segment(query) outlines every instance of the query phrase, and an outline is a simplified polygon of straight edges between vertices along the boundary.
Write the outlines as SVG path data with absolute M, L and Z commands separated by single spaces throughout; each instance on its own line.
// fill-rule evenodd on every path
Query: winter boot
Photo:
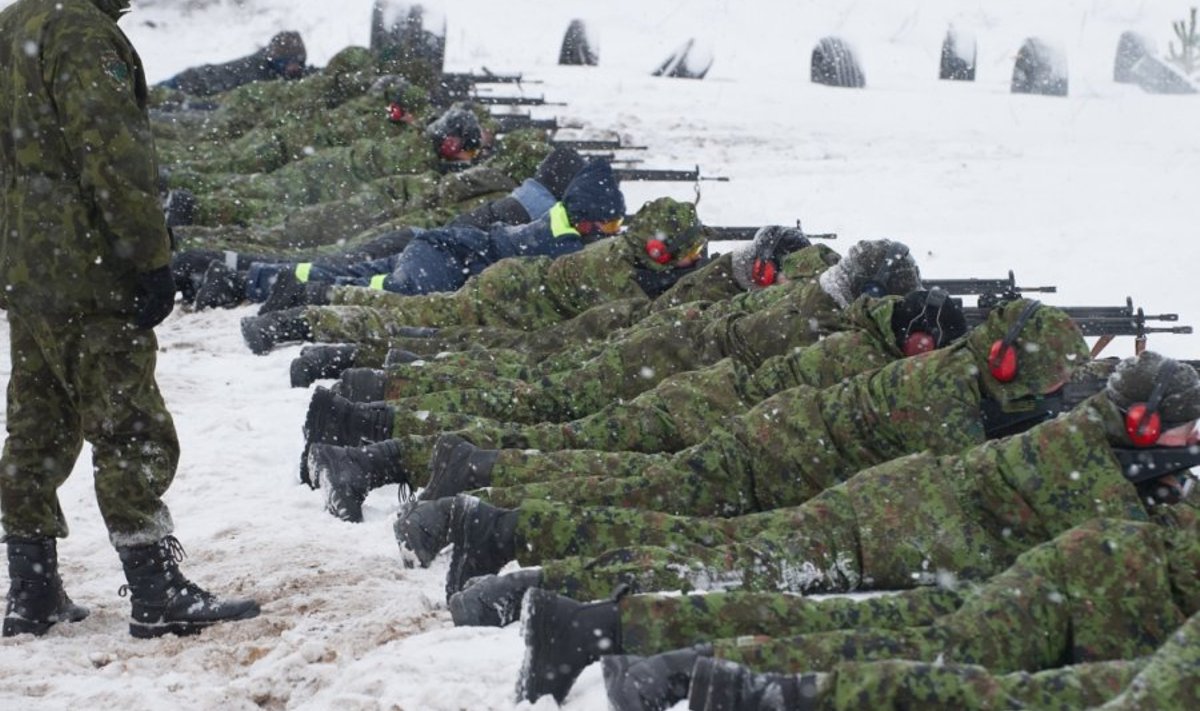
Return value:
M 327 511 L 344 521 L 361 523 L 363 502 L 371 490 L 393 483 L 407 485 L 409 477 L 403 461 L 403 450 L 399 440 L 389 440 L 361 447 L 347 447 L 315 443 L 310 446 L 308 470 L 311 479 L 319 484 L 325 496 Z
M 188 249 L 175 254 L 171 257 L 171 268 L 177 289 L 181 294 L 183 301 L 187 303 L 193 303 L 198 289 L 209 266 L 214 261 L 225 260 L 224 253 L 211 250 Z
M 194 304 L 197 310 L 220 307 L 233 307 L 239 305 L 244 298 L 243 279 L 236 270 L 230 268 L 222 261 L 212 261 L 207 268 L 196 292 Z
M 387 374 L 384 370 L 369 368 L 349 368 L 341 373 L 339 387 L 339 394 L 352 402 L 378 402 L 386 399 Z
M 531 588 L 538 587 L 541 581 L 541 574 L 539 569 L 525 569 L 502 575 L 489 575 L 475 578 L 469 581 L 463 590 L 451 596 L 449 606 L 455 626 L 478 626 L 503 627 L 519 619 L 521 602 L 526 592 Z
M 726 660 L 702 657 L 696 659 L 692 672 L 691 685 L 688 696 L 691 711 L 815 711 L 819 702 L 820 674 L 756 674 L 742 665 Z M 605 675 L 607 685 L 608 671 L 606 664 Z
M 252 352 L 258 355 L 264 355 L 270 352 L 276 344 L 291 341 L 311 341 L 313 337 L 310 326 L 304 316 L 304 307 L 275 312 L 262 316 L 254 316 L 246 317 L 241 320 L 241 329 L 243 337 Z
M 450 510 L 450 543 L 454 545 L 454 551 L 450 556 L 450 570 L 446 574 L 446 599 L 463 588 L 472 577 L 497 573 L 508 562 L 517 558 L 517 513 L 515 509 L 503 509 L 480 501 L 478 497 L 459 494 Z
M 395 411 L 385 403 L 353 403 L 325 388 L 319 386 L 314 392 L 303 428 L 303 434 L 306 442 L 301 461 L 301 480 L 315 488 L 321 484 L 311 478 L 308 471 L 308 449 L 313 444 L 333 444 L 345 446 L 358 446 L 391 439 Z
M 282 271 L 278 274 L 266 300 L 262 304 L 258 312 L 260 316 L 265 314 L 305 305 L 306 283 L 300 280 L 292 269 L 291 271 Z
M 221 599 L 190 582 L 179 569 L 178 564 L 184 557 L 182 546 L 172 535 L 153 544 L 138 546 L 118 546 L 117 550 L 128 582 L 121 590 L 123 595 L 128 592 L 132 601 L 131 635 L 137 638 L 153 638 L 169 633 L 180 635 L 195 634 L 213 623 L 254 618 L 261 612 L 258 604 L 250 599 Z
M 610 707 L 623 710 L 660 710 L 669 708 L 688 697 L 692 670 L 698 658 L 711 656 L 711 647 L 702 646 L 694 648 L 685 648 L 646 657 L 627 655 L 606 656 L 601 660 L 605 685 Z
M 585 604 L 546 590 L 531 588 L 522 601 L 522 635 L 527 649 L 517 683 L 517 701 L 536 702 L 542 695 L 551 694 L 560 705 L 584 668 L 604 655 L 620 654 L 622 643 L 618 603 L 614 600 Z
M 355 345 L 314 345 L 303 347 L 298 357 L 291 362 L 290 369 L 291 387 L 307 388 L 318 379 L 338 378 L 345 370 L 353 367 L 359 348 Z
M 7 550 L 10 587 L 7 596 L 7 606 L 2 628 L 3 638 L 23 634 L 44 635 L 53 624 L 63 621 L 76 622 L 88 617 L 87 609 L 72 602 L 65 592 L 57 568 L 56 539 L 48 537 L 22 538 L 9 536 L 7 540 Z
M 418 497 L 423 500 L 443 498 L 491 485 L 490 474 L 499 454 L 499 450 L 481 449 L 459 435 L 448 433 L 437 438 L 431 458 L 429 482 Z
M 413 558 L 423 568 L 427 568 L 442 549 L 449 544 L 449 527 L 454 499 L 450 497 L 438 500 L 406 502 L 402 507 L 394 524 L 394 531 L 405 567 L 413 568 Z
M 189 190 L 182 188 L 177 188 L 169 191 L 164 204 L 164 214 L 167 227 L 172 228 L 193 225 L 197 203 L 196 196 Z
M 425 357 L 407 350 L 398 348 L 392 348 L 386 353 L 383 365 L 385 369 L 397 365 L 411 364 L 425 359 Z

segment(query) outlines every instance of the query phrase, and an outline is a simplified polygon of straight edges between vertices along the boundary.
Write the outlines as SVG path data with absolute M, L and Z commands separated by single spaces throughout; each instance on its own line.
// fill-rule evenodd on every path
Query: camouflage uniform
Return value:
M 0 12 L 0 46 L 6 54 L 0 76 L 0 184 L 4 188 L 0 210 L 0 291 L 11 325 L 12 372 L 8 392 L 8 434 L 0 467 L 0 504 L 5 532 L 12 537 L 66 536 L 67 528 L 55 492 L 71 471 L 85 438 L 94 445 L 95 492 L 112 541 L 119 546 L 154 543 L 172 531 L 171 517 L 161 497 L 172 480 L 179 453 L 174 427 L 153 378 L 157 346 L 153 332 L 132 327 L 138 276 L 169 264 L 170 243 L 156 193 L 157 170 L 145 102 L 147 92 L 141 60 L 114 21 L 129 7 L 125 0 L 63 0 L 56 5 L 22 0 Z
M 695 300 L 726 298 L 741 290 L 719 259 L 675 281 L 678 270 L 673 264 L 659 265 L 648 258 L 644 242 L 656 236 L 672 236 L 688 243 L 680 255 L 702 246 L 703 234 L 692 205 L 664 198 L 643 206 L 624 235 L 597 241 L 579 251 L 559 258 L 503 259 L 469 280 L 456 292 L 409 296 L 352 287 L 334 287 L 331 307 L 309 307 L 303 314 L 316 341 L 345 343 L 391 336 L 402 326 L 493 325 L 533 330 L 571 318 L 596 305 L 618 299 L 650 295 L 646 282 L 663 287 L 673 284 L 664 308 Z
M 1192 522 L 1177 528 L 1124 520 L 1100 519 L 1075 527 L 1019 556 L 1013 565 L 966 595 L 961 606 L 934 619 L 901 626 L 873 624 L 882 607 L 884 619 L 906 619 L 914 605 L 905 598 L 917 591 L 868 601 L 866 620 L 845 620 L 847 601 L 832 601 L 832 620 L 818 613 L 830 601 L 802 604 L 786 601 L 819 621 L 810 629 L 804 616 L 794 614 L 775 629 L 760 629 L 764 614 L 751 611 L 747 617 L 721 609 L 724 619 L 687 614 L 704 603 L 667 605 L 667 612 L 683 611 L 680 617 L 656 617 L 622 605 L 622 646 L 634 653 L 667 651 L 661 646 L 688 636 L 679 627 L 699 634 L 697 641 L 713 641 L 714 656 L 738 661 L 758 671 L 791 672 L 828 670 L 840 661 L 875 661 L 892 658 L 985 665 L 991 672 L 1034 671 L 1065 664 L 1138 657 L 1155 651 L 1181 623 L 1200 609 L 1200 540 Z M 736 598 L 728 604 L 745 607 L 747 601 Z M 925 603 L 928 593 L 922 593 L 916 601 Z M 718 594 L 717 608 L 725 607 Z
M 1047 391 L 1088 358 L 1088 350 L 1078 330 L 1064 313 L 1048 306 L 1038 310 L 1021 331 L 1017 347 L 1023 349 L 1020 376 L 1004 385 L 989 374 L 986 361 L 992 344 L 1008 332 L 1027 302 L 1018 300 L 992 312 L 987 321 L 955 345 L 917 357 L 902 359 L 823 391 L 801 386 L 777 393 L 707 434 L 703 442 L 673 455 L 571 451 L 541 453 L 507 450 L 491 472 L 493 488 L 486 497 L 500 505 L 514 505 L 528 498 L 593 505 L 634 507 L 693 516 L 735 516 L 799 504 L 864 468 L 924 449 L 947 454 L 961 451 L 986 439 L 983 398 L 1016 407 L 1019 401 Z M 767 382 L 789 372 L 764 373 Z
M 1125 478 L 1109 444 L 1110 431 L 1123 432 L 1122 415 L 1102 392 L 1066 414 L 1013 437 L 990 441 L 955 457 L 918 453 L 867 469 L 799 506 L 731 519 L 702 519 L 615 508 L 579 508 L 537 500 L 521 502 L 516 537 L 517 558 L 523 565 L 542 564 L 543 586 L 580 599 L 602 599 L 618 582 L 627 581 L 642 591 L 738 588 L 769 591 L 838 592 L 860 589 L 904 589 L 934 582 L 942 570 L 966 579 L 983 579 L 1000 571 L 1025 550 L 1091 518 L 1101 516 L 1146 520 L 1151 510 Z

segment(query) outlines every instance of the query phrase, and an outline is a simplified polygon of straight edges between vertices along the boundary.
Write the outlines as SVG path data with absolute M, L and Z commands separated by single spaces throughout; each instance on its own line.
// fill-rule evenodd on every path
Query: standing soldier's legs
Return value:
M 67 536 L 67 524 L 60 507 L 56 491 L 69 476 L 82 445 L 82 433 L 77 405 L 80 396 L 68 378 L 75 369 L 74 356 L 78 351 L 80 336 L 78 329 L 52 324 L 37 316 L 20 314 L 10 310 L 8 314 L 12 370 L 7 392 L 7 435 L 0 470 L 0 506 L 2 510 L 4 531 L 7 536 L 28 538 L 41 537 L 61 538 Z
M 179 457 L 179 446 L 172 418 L 166 407 L 155 380 L 157 341 L 153 331 L 133 329 L 120 320 L 107 318 L 93 321 L 84 329 L 81 359 L 77 375 L 81 397 L 80 413 L 85 438 L 93 444 L 96 495 L 114 545 L 131 546 L 155 543 L 174 530 L 170 514 L 161 498 L 173 480 Z

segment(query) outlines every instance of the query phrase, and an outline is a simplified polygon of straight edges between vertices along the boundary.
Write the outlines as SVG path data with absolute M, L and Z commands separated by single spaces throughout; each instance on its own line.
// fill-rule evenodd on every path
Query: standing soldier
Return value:
M 84 438 L 93 444 L 96 493 L 101 513 L 124 567 L 133 608 L 130 631 L 137 638 L 192 633 L 214 622 L 255 617 L 260 609 L 253 600 L 221 600 L 187 580 L 176 565 L 183 553 L 162 497 L 173 478 L 180 451 L 173 423 L 155 382 L 156 339 L 152 329 L 173 310 L 175 289 L 169 266 L 170 240 L 156 195 L 156 162 L 145 105 L 147 91 L 141 60 L 115 21 L 128 10 L 129 0 L 19 0 L 0 14 L 0 279 L 0 303 L 9 313 L 12 372 L 8 392 L 7 439 L 0 464 L 0 521 L 5 531 L 10 582 L 2 635 L 43 634 L 56 622 L 82 620 L 88 612 L 67 597 L 57 570 L 56 539 L 67 535 L 67 526 L 55 492 L 71 472 Z

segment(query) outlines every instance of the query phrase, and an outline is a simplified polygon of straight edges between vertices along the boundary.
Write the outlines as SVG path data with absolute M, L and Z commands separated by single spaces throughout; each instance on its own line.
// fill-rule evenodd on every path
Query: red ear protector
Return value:
M 873 298 L 881 298 L 889 294 L 887 284 L 893 267 L 909 255 L 909 246 L 901 245 L 895 255 L 890 255 L 884 259 L 875 276 L 864 284 L 859 293 L 864 294 Z
M 438 149 L 439 155 L 444 158 L 453 158 L 463 151 L 464 142 L 459 136 L 449 135 L 443 138 Z
M 1135 446 L 1142 447 L 1150 447 L 1156 443 L 1162 432 L 1162 423 L 1158 409 L 1165 394 L 1166 385 L 1173 374 L 1177 365 L 1174 360 L 1164 360 L 1157 375 L 1155 384 L 1146 403 L 1136 403 L 1128 408 L 1125 418 L 1126 432 Z
M 661 265 L 665 265 L 671 262 L 673 257 L 665 242 L 656 238 L 652 238 L 645 243 L 645 248 L 648 255 L 653 261 Z
M 778 275 L 775 263 L 772 259 L 765 259 L 756 257 L 753 263 L 751 273 L 751 279 L 757 286 L 764 287 L 774 284 Z
M 940 320 L 942 309 L 948 297 L 948 293 L 941 288 L 935 288 L 928 291 L 922 312 L 912 319 L 906 329 L 908 333 L 902 346 L 902 350 L 906 358 L 934 350 L 938 347 L 941 336 L 941 327 Z M 933 328 L 928 330 L 913 330 L 918 321 L 932 310 L 934 311 Z
M 645 242 L 646 253 L 653 261 L 661 265 L 666 265 L 675 260 L 676 256 L 664 240 L 657 238 L 651 238 Z M 697 235 L 704 230 L 700 225 L 693 225 L 683 232 L 678 241 L 683 245 L 690 245 L 694 243 Z
M 1018 369 L 1018 361 L 1015 343 L 1020 331 L 1041 305 L 1040 301 L 1034 300 L 1027 304 L 1002 340 L 995 341 L 991 347 L 987 361 L 990 373 L 996 380 L 1002 383 L 1008 383 L 1015 379 Z
M 389 122 L 398 123 L 410 121 L 411 117 L 405 109 L 398 102 L 392 102 L 387 109 Z

